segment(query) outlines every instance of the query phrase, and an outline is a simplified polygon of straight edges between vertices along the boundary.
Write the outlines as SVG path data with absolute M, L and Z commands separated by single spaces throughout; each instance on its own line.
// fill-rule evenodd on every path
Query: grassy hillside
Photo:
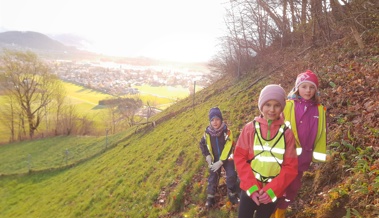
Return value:
M 219 105 L 231 129 L 238 135 L 240 128 L 258 114 L 257 106 L 257 98 L 262 87 L 270 83 L 281 83 L 287 92 L 291 89 L 297 74 L 309 68 L 319 74 L 322 101 L 328 108 L 328 142 L 329 156 L 327 164 L 313 165 L 312 170 L 305 175 L 298 203 L 287 212 L 287 217 L 379 217 L 379 170 L 378 135 L 379 131 L 378 114 L 374 106 L 379 104 L 379 90 L 377 83 L 379 76 L 379 49 L 377 40 L 373 40 L 366 50 L 359 50 L 352 40 L 343 39 L 325 47 L 308 49 L 305 53 L 300 49 L 294 48 L 269 54 L 272 63 L 265 61 L 256 66 L 256 70 L 246 74 L 240 79 L 226 77 L 196 94 L 195 105 L 192 98 L 181 100 L 153 118 L 156 122 L 157 126 L 139 126 L 119 134 L 109 137 L 109 149 L 100 149 L 104 144 L 104 137 L 83 139 L 77 138 L 77 146 L 73 146 L 75 139 L 65 137 L 1 146 L 0 151 L 3 156 L 10 156 L 6 162 L 21 162 L 22 158 L 16 156 L 26 151 L 40 150 L 39 159 L 48 159 L 60 152 L 69 144 L 73 147 L 98 147 L 100 151 L 78 163 L 59 166 L 55 169 L 0 177 L 0 217 L 179 217 L 236 217 L 236 207 L 230 206 L 225 197 L 225 180 L 220 181 L 220 193 L 224 196 L 217 195 L 218 209 L 206 211 L 204 207 L 207 172 L 204 160 L 197 144 L 208 122 L 207 115 L 209 108 Z M 16 168 L 6 167 L 4 161 L 0 166 L 0 173 L 16 171 Z M 48 150 L 50 144 L 57 144 Z M 59 162 L 59 156 L 55 162 Z

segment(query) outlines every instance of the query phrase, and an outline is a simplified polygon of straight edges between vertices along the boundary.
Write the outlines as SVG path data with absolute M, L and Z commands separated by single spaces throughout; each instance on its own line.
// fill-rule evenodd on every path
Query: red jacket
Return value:
M 284 134 L 286 146 L 282 167 L 279 175 L 270 182 L 264 185 L 256 179 L 250 165 L 247 161 L 251 160 L 254 156 L 254 152 L 253 148 L 255 128 L 253 122 L 249 122 L 244 127 L 238 139 L 234 154 L 234 160 L 237 172 L 240 179 L 240 185 L 241 189 L 246 191 L 254 186 L 258 186 L 258 190 L 262 189 L 266 192 L 270 189 L 274 192 L 277 198 L 282 197 L 287 187 L 297 175 L 298 171 L 298 161 L 296 152 L 295 139 L 292 130 L 287 129 Z M 284 122 L 282 116 L 280 119 L 272 122 L 270 126 L 270 138 L 274 138 L 280 127 Z M 266 139 L 269 127 L 267 121 L 261 117 L 257 117 L 253 120 L 260 123 L 262 137 Z

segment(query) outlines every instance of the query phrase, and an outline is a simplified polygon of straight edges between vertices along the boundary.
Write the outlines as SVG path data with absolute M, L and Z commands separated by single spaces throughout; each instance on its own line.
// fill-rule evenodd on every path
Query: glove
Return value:
M 211 168 L 212 164 L 212 159 L 211 155 L 207 155 L 206 158 L 206 162 L 208 163 L 208 167 Z
M 272 201 L 272 200 L 266 192 L 265 192 L 261 189 L 259 192 L 259 202 L 265 204 L 271 203 Z
M 224 163 L 220 160 L 214 163 L 213 164 L 210 169 L 214 172 L 216 172 L 219 168 L 220 170 L 220 168 L 223 164 Z
M 252 193 L 251 196 L 250 196 L 257 206 L 261 205 L 260 204 L 259 198 L 259 194 L 258 191 L 256 191 Z

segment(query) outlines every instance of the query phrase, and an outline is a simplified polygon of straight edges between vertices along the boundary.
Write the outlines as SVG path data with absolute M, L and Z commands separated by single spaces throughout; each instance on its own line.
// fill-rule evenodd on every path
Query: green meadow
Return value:
M 104 118 L 105 107 L 98 105 L 99 101 L 105 99 L 113 98 L 116 97 L 101 92 L 86 88 L 82 86 L 73 84 L 73 83 L 64 82 L 64 86 L 66 91 L 66 102 L 71 105 L 75 105 L 77 112 L 81 115 L 85 115 L 89 119 L 93 120 L 96 126 L 102 125 Z M 140 90 L 140 94 L 136 95 L 124 96 L 122 97 L 138 97 L 145 103 L 163 110 L 180 99 L 182 99 L 188 96 L 188 89 L 183 88 L 167 87 L 153 87 L 146 85 L 141 86 L 135 86 Z M 4 123 L 0 123 L 0 143 L 8 142 L 10 134 Z M 4 104 L 5 101 L 4 96 L 0 95 L 0 104 Z
M 197 217 L 202 210 L 200 206 L 184 204 L 185 199 L 189 199 L 198 205 L 202 205 L 205 198 L 205 192 L 207 172 L 203 175 L 205 165 L 198 146 L 198 142 L 208 122 L 207 114 L 210 107 L 218 105 L 223 109 L 225 120 L 234 120 L 236 115 L 241 110 L 251 110 L 250 99 L 245 95 L 240 95 L 230 99 L 230 95 L 238 90 L 240 86 L 234 86 L 228 89 L 212 88 L 205 92 L 200 91 L 193 108 L 193 98 L 185 98 L 180 100 L 152 118 L 157 124 L 155 128 L 151 126 L 139 126 L 131 128 L 115 135 L 96 137 L 80 137 L 64 136 L 11 144 L 0 146 L 0 152 L 6 159 L 0 159 L 0 217 L 160 217 L 187 217 Z M 211 217 L 235 217 L 235 210 L 225 209 L 210 212 Z M 174 215 L 183 209 L 187 207 L 184 215 Z M 235 131 L 238 123 L 230 123 L 230 127 Z M 198 182 L 192 182 L 195 175 L 199 178 Z M 226 197 L 219 200 L 226 203 Z

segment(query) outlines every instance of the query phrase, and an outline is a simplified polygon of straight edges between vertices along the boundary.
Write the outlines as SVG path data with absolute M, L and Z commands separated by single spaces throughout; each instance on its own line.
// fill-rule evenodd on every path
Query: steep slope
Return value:
M 157 126 L 141 126 L 118 135 L 112 148 L 87 161 L 67 169 L 21 176 L 0 177 L 0 217 L 236 217 L 236 208 L 229 205 L 225 197 L 224 180 L 220 180 L 220 191 L 217 197 L 218 208 L 210 211 L 204 210 L 205 191 L 207 172 L 204 161 L 198 146 L 198 142 L 208 122 L 207 113 L 210 108 L 216 105 L 220 107 L 231 129 L 238 135 L 240 128 L 259 113 L 256 106 L 259 92 L 264 85 L 271 83 L 280 83 L 287 91 L 291 89 L 297 74 L 306 69 L 311 69 L 319 75 L 322 101 L 328 108 L 328 141 L 330 157 L 327 163 L 313 166 L 311 171 L 304 178 L 304 185 L 297 204 L 288 211 L 287 217 L 375 217 L 379 214 L 378 209 L 379 189 L 378 185 L 379 177 L 378 147 L 379 141 L 379 115 L 377 110 L 379 91 L 378 85 L 379 77 L 379 56 L 378 35 L 373 35 L 366 39 L 368 45 L 365 50 L 359 50 L 352 39 L 345 38 L 323 47 L 314 47 L 306 50 L 299 48 L 289 48 L 270 53 L 269 57 L 262 57 L 256 66 L 256 70 L 237 79 L 226 77 L 218 81 L 211 86 L 196 93 L 195 98 L 190 97 L 177 103 L 153 118 Z

